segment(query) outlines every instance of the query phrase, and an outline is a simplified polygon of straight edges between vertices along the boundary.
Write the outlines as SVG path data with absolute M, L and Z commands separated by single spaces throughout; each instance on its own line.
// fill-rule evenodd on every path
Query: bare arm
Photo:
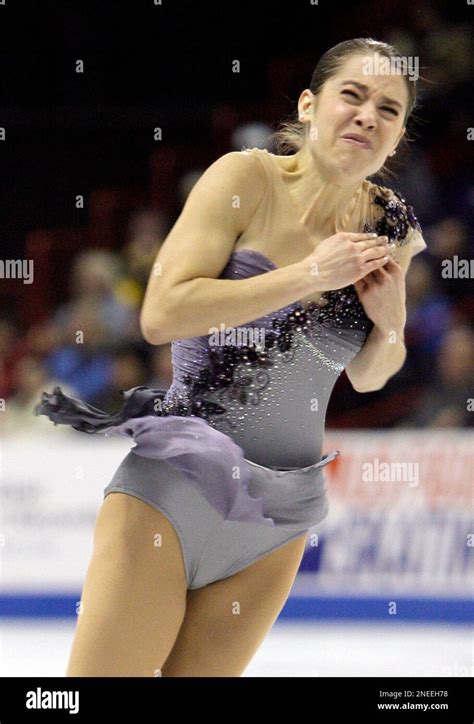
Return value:
M 227 263 L 238 237 L 247 227 L 266 192 L 266 175 L 257 158 L 238 152 L 230 152 L 215 161 L 201 176 L 191 191 L 180 215 L 159 251 L 151 272 L 140 316 L 141 333 L 149 343 L 158 345 L 174 340 L 209 334 L 210 328 L 223 324 L 227 327 L 237 327 L 319 291 L 343 287 L 381 265 L 386 251 L 380 241 L 370 240 L 371 234 L 339 233 L 318 243 L 318 249 L 300 262 L 244 279 L 217 279 Z
M 237 152 L 229 152 L 217 160 L 203 173 L 191 191 L 180 215 L 159 251 L 151 272 L 140 316 L 141 329 L 145 339 L 152 344 L 161 344 L 174 339 L 186 338 L 209 333 L 209 328 L 223 323 L 228 327 L 241 325 L 296 301 L 315 290 L 315 282 L 298 263 L 260 275 L 240 280 L 222 280 L 217 278 L 227 263 L 238 237 L 247 226 L 266 192 L 266 177 L 257 158 Z
M 378 390 L 384 387 L 388 380 L 402 368 L 405 362 L 407 353 L 404 338 L 404 331 L 406 316 L 406 311 L 401 317 L 401 323 L 375 324 L 361 350 L 347 366 L 345 371 L 355 390 L 362 393 Z M 404 292 L 405 280 L 413 255 L 427 247 L 421 235 L 417 232 L 409 243 L 396 250 L 396 257 L 399 268 L 398 275 L 396 270 L 391 269 L 391 273 L 398 276 L 400 284 L 403 288 L 402 303 L 405 311 L 405 296 Z M 393 305 L 390 298 L 388 305 Z M 378 301 L 378 307 L 383 302 Z M 383 278 L 378 281 L 383 283 Z
M 404 342 L 403 329 L 385 332 L 375 325 L 369 334 L 366 341 L 361 350 L 346 368 L 346 373 L 355 390 L 362 393 L 378 390 L 384 387 L 387 381 L 403 367 L 407 353 Z

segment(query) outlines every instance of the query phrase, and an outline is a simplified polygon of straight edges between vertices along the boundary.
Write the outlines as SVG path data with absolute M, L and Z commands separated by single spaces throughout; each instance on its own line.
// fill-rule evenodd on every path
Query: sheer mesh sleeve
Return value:
M 427 248 L 427 245 L 423 237 L 423 234 L 421 229 L 410 227 L 407 237 L 408 245 L 410 249 L 412 257 Z

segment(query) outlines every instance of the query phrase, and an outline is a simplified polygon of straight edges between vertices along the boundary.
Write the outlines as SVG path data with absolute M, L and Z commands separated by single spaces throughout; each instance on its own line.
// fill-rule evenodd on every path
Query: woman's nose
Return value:
M 368 106 L 364 108 L 359 108 L 357 115 L 355 119 L 356 123 L 360 125 L 365 129 L 371 129 L 375 128 L 376 124 L 376 116 L 375 109 Z

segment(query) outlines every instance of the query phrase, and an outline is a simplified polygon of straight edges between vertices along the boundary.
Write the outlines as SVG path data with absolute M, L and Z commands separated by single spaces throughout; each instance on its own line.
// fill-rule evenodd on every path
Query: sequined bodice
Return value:
M 211 334 L 190 339 L 177 340 L 172 343 L 173 381 L 165 399 L 168 412 L 185 415 L 190 414 L 206 418 L 210 425 L 229 435 L 244 449 L 246 457 L 260 464 L 286 467 L 308 465 L 320 458 L 327 404 L 337 378 L 361 347 L 372 325 L 366 316 L 352 285 L 344 289 L 329 293 L 325 305 L 319 307 L 313 303 L 304 308 L 295 303 L 234 329 L 211 330 Z M 274 268 L 272 262 L 260 253 L 244 250 L 232 255 L 219 278 L 240 279 L 267 272 Z

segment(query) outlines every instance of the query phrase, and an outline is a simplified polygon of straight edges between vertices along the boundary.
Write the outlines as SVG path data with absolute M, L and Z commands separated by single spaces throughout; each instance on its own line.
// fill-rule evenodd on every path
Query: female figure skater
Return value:
M 395 48 L 368 38 L 339 43 L 323 55 L 298 102 L 298 120 L 285 128 L 297 153 L 278 156 L 256 148 L 227 153 L 213 163 L 196 183 L 159 253 L 149 280 L 141 312 L 141 332 L 150 344 L 172 343 L 174 378 L 169 390 L 155 390 L 140 386 L 124 392 L 124 407 L 113 416 L 64 395 L 59 387 L 43 395 L 36 412 L 83 432 L 128 435 L 136 442 L 107 486 L 95 526 L 93 550 L 66 676 L 240 676 L 274 623 L 289 594 L 304 552 L 307 531 L 329 512 L 323 467 L 338 455 L 337 449 L 322 455 L 326 408 L 333 387 L 343 368 L 358 392 L 379 389 L 404 364 L 405 275 L 411 256 L 426 247 L 412 209 L 399 194 L 369 181 L 405 137 L 406 123 L 416 103 L 415 82 L 403 75 L 366 74 L 366 58 L 399 58 Z

